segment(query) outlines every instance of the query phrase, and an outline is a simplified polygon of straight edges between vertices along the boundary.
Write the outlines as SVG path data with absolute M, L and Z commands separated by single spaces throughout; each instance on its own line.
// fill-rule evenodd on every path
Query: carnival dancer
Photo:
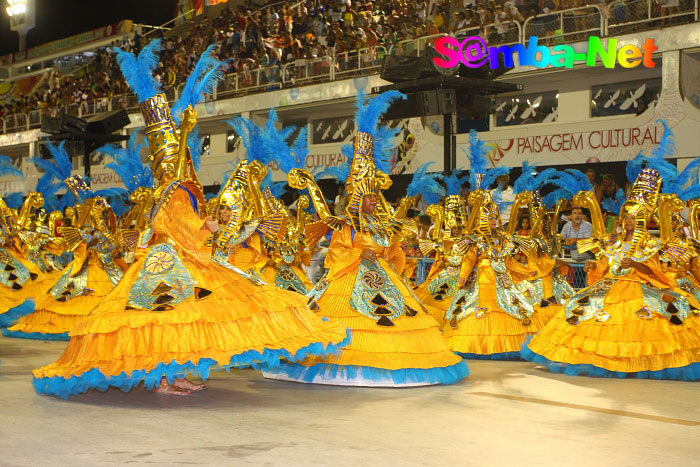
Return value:
M 443 332 L 450 349 L 468 358 L 506 360 L 519 359 L 519 347 L 531 336 L 542 328 L 544 323 L 512 278 L 506 262 L 520 250 L 512 238 L 502 230 L 498 206 L 492 200 L 489 192 L 480 187 L 470 193 L 468 201 L 472 209 L 467 226 L 468 237 L 463 240 L 461 246 L 464 258 L 461 267 L 459 283 L 461 288 L 455 295 L 446 314 Z
M 689 302 L 680 292 L 673 278 L 664 273 L 658 258 L 665 246 L 660 239 L 650 236 L 645 227 L 656 211 L 662 179 L 658 171 L 646 167 L 637 178 L 631 192 L 620 213 L 622 231 L 618 238 L 606 236 L 600 208 L 590 192 L 577 194 L 573 202 L 590 209 L 594 227 L 594 238 L 584 243 L 584 250 L 598 249 L 601 259 L 587 263 L 590 286 L 580 291 L 566 303 L 566 318 L 553 320 L 523 348 L 523 356 L 527 359 L 542 364 L 551 371 L 573 375 L 688 380 L 700 380 L 700 319 L 692 314 Z M 672 209 L 664 209 L 659 215 L 665 215 Z
M 18 214 L 8 207 L 2 198 L 0 198 L 0 285 L 0 327 L 4 328 L 12 325 L 19 319 L 35 311 L 35 298 L 39 295 L 45 276 L 39 267 L 22 254 L 21 243 L 19 233 L 29 226 L 31 222 L 32 210 L 42 208 L 44 200 L 40 193 L 32 193 L 26 199 Z
M 432 241 L 422 239 L 419 244 L 422 255 L 427 256 L 435 252 L 435 259 L 425 282 L 416 288 L 415 293 L 418 298 L 437 312 L 433 316 L 441 326 L 444 322 L 445 316 L 454 295 L 458 288 L 460 268 L 464 257 L 461 242 L 464 236 L 467 216 L 466 201 L 461 195 L 462 181 L 457 174 L 445 177 L 447 188 L 446 195 L 439 205 L 432 204 L 426 209 L 433 222 Z
M 309 294 L 309 306 L 321 316 L 352 328 L 353 340 L 338 357 L 311 358 L 298 363 L 284 363 L 280 367 L 263 371 L 266 378 L 332 385 L 397 387 L 455 383 L 469 375 L 466 363 L 448 349 L 440 334 L 438 325 L 401 277 L 405 256 L 400 245 L 401 231 L 408 223 L 394 218 L 394 213 L 380 192 L 390 186 L 390 179 L 378 166 L 385 148 L 391 144 L 394 135 L 386 128 L 378 129 L 378 119 L 398 93 L 390 92 L 376 97 L 365 106 L 363 93 L 358 96 L 357 132 L 355 136 L 351 170 L 346 186 L 349 197 L 344 217 L 332 216 L 322 194 L 309 172 L 301 169 L 292 170 L 289 175 L 290 186 L 299 189 L 308 189 L 322 221 L 307 230 L 307 244 L 313 244 L 332 228 L 333 234 L 325 264 L 329 270 Z
M 204 246 L 207 234 L 220 228 L 214 218 L 205 219 L 205 201 L 187 145 L 188 135 L 196 124 L 196 113 L 192 106 L 202 99 L 205 91 L 211 90 L 223 63 L 213 58 L 213 47 L 209 48 L 186 83 L 186 88 L 172 115 L 164 94 L 158 93 L 158 84 L 151 75 L 158 61 L 159 40 L 155 40 L 143 49 L 137 60 L 133 55 L 118 50 L 118 60 L 125 76 L 139 99 L 144 117 L 154 176 L 158 184 L 153 194 L 154 204 L 148 215 L 149 224 L 140 238 L 145 247 L 137 251 L 137 258 L 115 289 L 73 330 L 67 349 L 55 363 L 34 371 L 34 385 L 37 392 L 65 397 L 95 389 L 105 391 L 112 386 L 127 392 L 143 382 L 147 389 L 166 394 L 185 395 L 205 388 L 186 379 L 187 375 L 198 375 L 206 380 L 212 367 L 275 366 L 282 357 L 292 361 L 312 355 L 333 354 L 348 336 L 344 326 L 324 322 L 304 307 L 305 298 L 273 287 L 253 284 L 247 278 L 211 261 L 211 248 Z M 182 122 L 178 132 L 174 118 Z
M 69 333 L 113 288 L 123 276 L 123 270 L 115 263 L 114 254 L 120 246 L 116 238 L 116 217 L 104 198 L 96 197 L 88 199 L 89 188 L 79 176 L 68 178 L 66 184 L 81 204 L 78 210 L 82 213 L 73 227 L 58 227 L 65 250 L 74 252 L 74 260 L 62 270 L 60 275 L 54 283 L 46 286 L 44 295 L 38 299 L 35 311 L 24 317 L 11 327 L 2 331 L 3 335 L 9 337 L 44 340 L 69 340 Z
M 526 236 L 517 236 L 521 254 L 506 261 L 512 278 L 519 286 L 525 296 L 545 323 L 554 317 L 563 314 L 564 304 L 575 292 L 571 285 L 564 279 L 570 267 L 561 260 L 561 240 L 557 231 L 558 219 L 572 197 L 580 191 L 590 190 L 590 184 L 585 174 L 576 170 L 557 171 L 552 168 L 538 174 L 525 162 L 522 174 L 514 184 L 516 199 L 511 214 L 508 231 L 508 235 L 514 235 L 517 224 L 518 212 L 524 205 L 528 209 L 531 222 L 531 230 Z M 552 184 L 556 189 L 542 199 L 540 189 Z M 555 208 L 552 216 L 548 212 L 549 208 Z
M 260 274 L 264 280 L 283 289 L 305 294 L 311 289 L 312 285 L 301 266 L 310 263 L 311 253 L 303 243 L 305 225 L 309 216 L 304 210 L 309 206 L 308 197 L 301 197 L 297 205 L 296 216 L 277 198 L 283 194 L 285 182 L 273 183 L 271 174 L 265 166 L 274 161 L 285 173 L 304 165 L 308 153 L 307 130 L 301 129 L 291 146 L 286 140 L 296 127 L 277 129 L 278 118 L 275 110 L 271 109 L 268 122 L 264 128 L 260 128 L 250 120 L 238 117 L 229 122 L 241 137 L 247 152 L 246 160 L 237 166 L 233 175 L 225 185 L 219 198 L 220 211 L 218 215 L 226 217 L 225 225 L 233 221 L 231 228 L 235 231 L 240 230 L 241 209 L 247 204 L 253 204 L 260 212 L 260 216 L 279 222 L 279 226 L 272 229 L 264 224 L 248 230 L 245 236 L 228 236 L 229 262 L 245 271 L 254 271 Z M 247 193 L 247 200 L 238 196 L 243 192 Z

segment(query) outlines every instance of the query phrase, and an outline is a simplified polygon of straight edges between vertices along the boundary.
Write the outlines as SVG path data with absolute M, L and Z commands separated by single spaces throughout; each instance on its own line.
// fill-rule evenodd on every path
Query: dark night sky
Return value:
M 27 33 L 27 48 L 101 27 L 126 19 L 131 19 L 136 23 L 155 25 L 163 24 L 174 17 L 178 0 L 35 0 L 36 8 L 36 26 Z M 0 0 L 0 56 L 18 51 L 19 45 L 19 35 L 15 32 L 10 30 L 9 19 L 5 11 L 6 1 Z

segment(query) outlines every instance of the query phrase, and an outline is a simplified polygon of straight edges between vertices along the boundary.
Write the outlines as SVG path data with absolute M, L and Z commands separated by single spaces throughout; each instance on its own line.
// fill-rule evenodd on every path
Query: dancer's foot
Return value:
M 176 384 L 170 385 L 164 377 L 160 385 L 156 388 L 154 392 L 158 394 L 165 395 L 180 395 L 178 396 L 190 395 L 193 391 L 176 386 Z
M 186 379 L 178 379 L 172 384 L 177 388 L 183 390 L 187 390 L 191 392 L 198 392 L 207 389 L 206 385 L 204 383 L 198 384 L 192 382 Z

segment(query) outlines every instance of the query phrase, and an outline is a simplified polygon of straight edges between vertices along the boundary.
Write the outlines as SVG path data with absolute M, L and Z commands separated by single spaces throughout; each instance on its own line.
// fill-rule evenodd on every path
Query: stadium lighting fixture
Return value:
M 23 14 L 27 12 L 27 0 L 7 0 L 7 5 L 6 10 L 7 14 L 11 17 L 17 15 Z
M 10 19 L 10 30 L 17 32 L 20 36 L 20 51 L 25 50 L 27 32 L 35 27 L 35 0 L 5 0 L 6 7 L 5 10 Z

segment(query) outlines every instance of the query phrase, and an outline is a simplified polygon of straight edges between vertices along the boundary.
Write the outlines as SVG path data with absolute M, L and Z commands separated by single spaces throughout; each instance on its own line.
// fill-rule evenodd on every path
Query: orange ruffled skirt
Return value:
M 563 317 L 553 320 L 523 348 L 523 356 L 527 359 L 544 365 L 554 372 L 576 375 L 608 377 L 638 377 L 642 378 L 695 380 L 700 379 L 700 317 L 691 314 L 681 325 L 672 324 L 665 316 L 654 313 L 648 318 L 643 318 L 636 314 L 644 305 L 642 290 L 638 282 L 620 280 L 615 283 L 605 299 L 604 310 L 610 317 L 605 321 L 587 320 L 571 326 Z
M 277 368 L 265 371 L 264 376 L 275 379 L 322 384 L 366 386 L 417 386 L 433 384 L 450 384 L 465 378 L 470 373 L 463 359 L 450 351 L 440 333 L 438 324 L 432 316 L 438 312 L 427 307 L 423 312 L 423 306 L 411 293 L 408 287 L 384 260 L 379 260 L 384 270 L 405 299 L 407 305 L 419 312 L 414 316 L 402 315 L 392 320 L 394 326 L 382 326 L 377 324 L 377 319 L 365 315 L 353 309 L 350 302 L 357 274 L 348 273 L 332 281 L 317 303 L 320 308 L 318 315 L 349 328 L 352 334 L 352 342 L 338 355 L 325 358 L 313 357 L 296 364 L 284 364 Z
M 255 285 L 237 274 L 214 263 L 204 267 L 182 260 L 199 287 L 205 288 L 212 293 L 200 299 L 193 296 L 164 311 L 132 309 L 127 306 L 132 286 L 136 283 L 147 256 L 142 257 L 131 266 L 119 284 L 71 332 L 71 340 L 62 356 L 54 363 L 34 371 L 34 384 L 37 392 L 57 395 L 64 398 L 95 388 L 103 391 L 112 386 L 128 391 L 143 382 L 148 389 L 156 387 L 164 376 L 170 380 L 192 374 L 207 378 L 212 367 L 275 366 L 282 357 L 293 361 L 312 355 L 334 353 L 350 339 L 344 326 L 323 321 L 305 307 L 306 300 L 303 296 L 264 285 Z

